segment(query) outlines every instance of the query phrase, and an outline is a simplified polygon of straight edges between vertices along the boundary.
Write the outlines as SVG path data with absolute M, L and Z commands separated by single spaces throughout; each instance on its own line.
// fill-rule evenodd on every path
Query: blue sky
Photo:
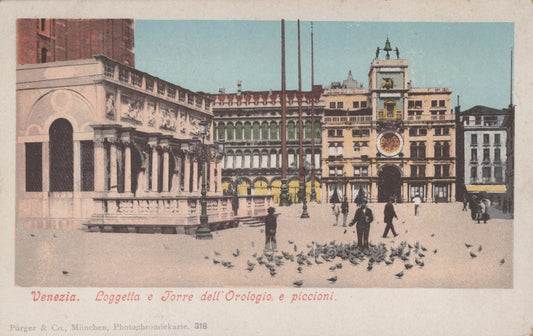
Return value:
M 378 47 L 383 48 L 388 35 L 393 49 L 399 47 L 400 58 L 409 60 L 409 78 L 415 87 L 446 87 L 452 89 L 452 105 L 456 104 L 458 94 L 463 110 L 479 104 L 500 109 L 509 105 L 510 79 L 510 56 L 514 41 L 514 23 L 426 23 L 372 22 L 336 22 L 314 21 L 314 50 L 315 84 L 327 86 L 332 82 L 346 79 L 349 69 L 358 82 L 368 85 L 368 69 Z M 242 90 L 279 90 L 281 86 L 281 21 L 157 21 L 135 20 L 135 56 L 136 68 L 191 90 L 215 93 L 221 88 L 226 88 L 226 92 L 235 92 L 237 80 L 242 80 Z M 285 21 L 287 89 L 298 89 L 297 45 L 297 21 Z M 309 91 L 311 84 L 310 35 L 310 21 L 301 21 L 302 88 Z

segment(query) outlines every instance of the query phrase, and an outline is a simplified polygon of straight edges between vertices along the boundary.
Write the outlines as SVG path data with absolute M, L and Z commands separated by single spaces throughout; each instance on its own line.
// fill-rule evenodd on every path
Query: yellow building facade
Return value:
M 323 202 L 339 202 L 345 197 L 352 202 L 357 202 L 363 195 L 373 202 L 385 202 L 392 196 L 399 202 L 409 202 L 417 193 L 425 202 L 447 202 L 455 199 L 455 166 L 456 162 L 455 143 L 455 116 L 451 107 L 451 90 L 446 88 L 413 88 L 408 78 L 408 62 L 397 55 L 397 59 L 391 59 L 387 51 L 392 51 L 387 39 L 385 59 L 374 58 L 368 72 L 369 88 L 356 85 L 332 86 L 324 91 L 325 106 L 322 131 L 322 178 Z

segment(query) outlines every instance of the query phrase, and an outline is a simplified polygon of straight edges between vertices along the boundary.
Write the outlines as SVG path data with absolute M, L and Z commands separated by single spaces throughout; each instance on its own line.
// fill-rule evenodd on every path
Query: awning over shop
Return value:
M 466 185 L 466 190 L 469 192 L 483 192 L 501 193 L 505 193 L 506 191 L 506 186 L 504 185 Z

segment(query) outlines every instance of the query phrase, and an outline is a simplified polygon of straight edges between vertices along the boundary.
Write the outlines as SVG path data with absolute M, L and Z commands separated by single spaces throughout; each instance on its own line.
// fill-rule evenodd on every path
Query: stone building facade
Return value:
M 222 189 L 232 192 L 235 187 L 239 195 L 273 195 L 274 202 L 278 203 L 281 190 L 281 91 L 239 91 L 235 93 L 226 93 L 212 94 L 213 106 L 215 139 L 226 142 L 226 154 L 222 164 Z M 315 189 L 319 199 L 320 195 L 321 167 L 321 120 L 324 106 L 321 86 L 316 86 L 312 91 L 302 93 L 304 163 L 305 167 L 307 200 L 311 192 L 312 136 L 312 99 L 314 99 L 315 163 Z M 298 92 L 290 89 L 287 93 L 287 144 L 288 162 L 287 175 L 289 186 L 289 197 L 292 202 L 298 202 L 297 194 L 299 183 L 298 173 L 299 163 Z
M 207 176 L 207 209 L 210 225 L 231 223 L 234 218 L 229 197 L 222 195 L 221 154 L 215 146 L 213 124 L 212 100 L 205 95 L 191 91 L 147 74 L 103 56 L 96 56 L 92 59 L 17 66 L 17 100 L 17 221 L 20 226 L 49 228 L 76 227 L 86 224 L 103 228 L 107 226 L 136 230 L 147 224 L 171 232 L 190 233 L 199 224 L 201 176 L 203 165 Z M 270 201 L 268 197 L 257 197 L 246 202 L 243 198 L 242 215 L 265 214 Z M 209 156 L 200 156 L 200 151 L 193 151 L 191 144 L 198 142 L 200 121 L 208 122 L 208 131 L 204 139 Z
M 507 160 L 507 131 L 503 123 L 508 114 L 508 109 L 496 109 L 483 106 L 475 106 L 465 111 L 459 111 L 458 116 L 459 121 L 458 134 L 458 146 L 462 146 L 462 151 L 458 151 L 458 165 L 462 166 L 464 181 L 462 185 L 458 185 L 457 189 L 471 193 L 486 192 L 501 203 L 506 190 Z
M 391 50 L 388 39 L 384 50 L 388 53 L 384 58 L 376 57 L 372 62 L 368 73 L 369 87 L 365 88 L 356 84 L 350 74 L 346 83 L 353 85 L 333 85 L 324 92 L 323 97 L 325 106 L 322 125 L 322 178 L 323 202 L 340 202 L 345 196 L 349 201 L 356 202 L 363 196 L 374 202 L 385 202 L 391 195 L 399 202 L 408 202 L 418 193 L 425 202 L 445 202 L 455 200 L 455 118 L 451 105 L 451 90 L 446 88 L 413 88 L 408 78 L 408 60 L 400 59 L 398 50 L 396 59 L 391 59 L 389 54 Z

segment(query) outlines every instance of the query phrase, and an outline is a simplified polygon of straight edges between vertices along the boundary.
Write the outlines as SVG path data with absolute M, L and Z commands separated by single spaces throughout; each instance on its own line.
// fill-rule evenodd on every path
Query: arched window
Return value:
M 226 153 L 225 167 L 222 167 L 228 169 L 233 169 L 234 167 L 234 155 L 233 151 L 228 151 L 227 155 Z
M 261 125 L 261 139 L 264 140 L 268 140 L 269 136 L 269 127 L 267 122 L 265 120 Z
M 445 142 L 442 149 L 442 157 L 448 158 L 450 155 L 450 146 L 448 142 Z
M 237 122 L 235 126 L 235 139 L 238 140 L 242 140 L 243 138 L 243 127 L 241 122 Z
M 269 166 L 269 155 L 267 150 L 263 150 L 261 153 L 261 162 L 260 164 L 261 168 L 268 168 Z
M 244 139 L 247 140 L 251 140 L 251 124 L 248 122 L 247 121 L 244 125 Z
M 243 168 L 251 168 L 251 152 L 249 151 L 245 151 L 244 153 L 244 157 Z
M 218 139 L 221 140 L 225 140 L 225 127 L 224 123 L 219 123 L 218 132 Z
M 442 156 L 442 146 L 440 142 L 437 142 L 434 146 L 434 157 L 437 158 L 441 158 Z
M 416 142 L 411 142 L 410 149 L 410 155 L 413 159 L 414 158 L 418 157 L 418 147 Z
M 277 156 L 278 156 L 275 150 L 271 150 L 270 153 L 270 168 L 277 168 Z
M 312 129 L 312 124 L 309 120 L 305 122 L 305 130 L 304 134 L 305 134 L 304 138 L 307 139 L 311 139 Z
M 425 158 L 426 156 L 426 149 L 425 142 L 419 142 L 419 157 L 421 158 Z
M 49 131 L 50 147 L 50 191 L 73 191 L 73 129 L 69 121 L 61 118 L 54 121 L 50 127 Z
M 233 140 L 234 138 L 234 129 L 233 122 L 232 124 L 231 122 L 227 124 L 226 133 L 226 140 Z
M 260 124 L 258 122 L 254 122 L 253 125 L 253 139 L 255 140 L 259 140 L 260 138 Z
M 252 154 L 252 167 L 250 168 L 260 168 L 260 154 L 258 150 L 254 150 Z
M 235 154 L 235 168 L 238 169 L 243 168 L 242 151 L 238 150 L 237 150 Z
M 273 140 L 277 140 L 278 136 L 278 134 L 277 123 L 273 121 L 270 124 L 270 139 Z
M 320 121 L 315 121 L 315 139 L 320 139 L 321 137 L 321 125 Z
M 287 138 L 288 140 L 292 140 L 295 139 L 295 125 L 293 121 L 289 121 L 287 124 L 287 131 L 288 133 Z

